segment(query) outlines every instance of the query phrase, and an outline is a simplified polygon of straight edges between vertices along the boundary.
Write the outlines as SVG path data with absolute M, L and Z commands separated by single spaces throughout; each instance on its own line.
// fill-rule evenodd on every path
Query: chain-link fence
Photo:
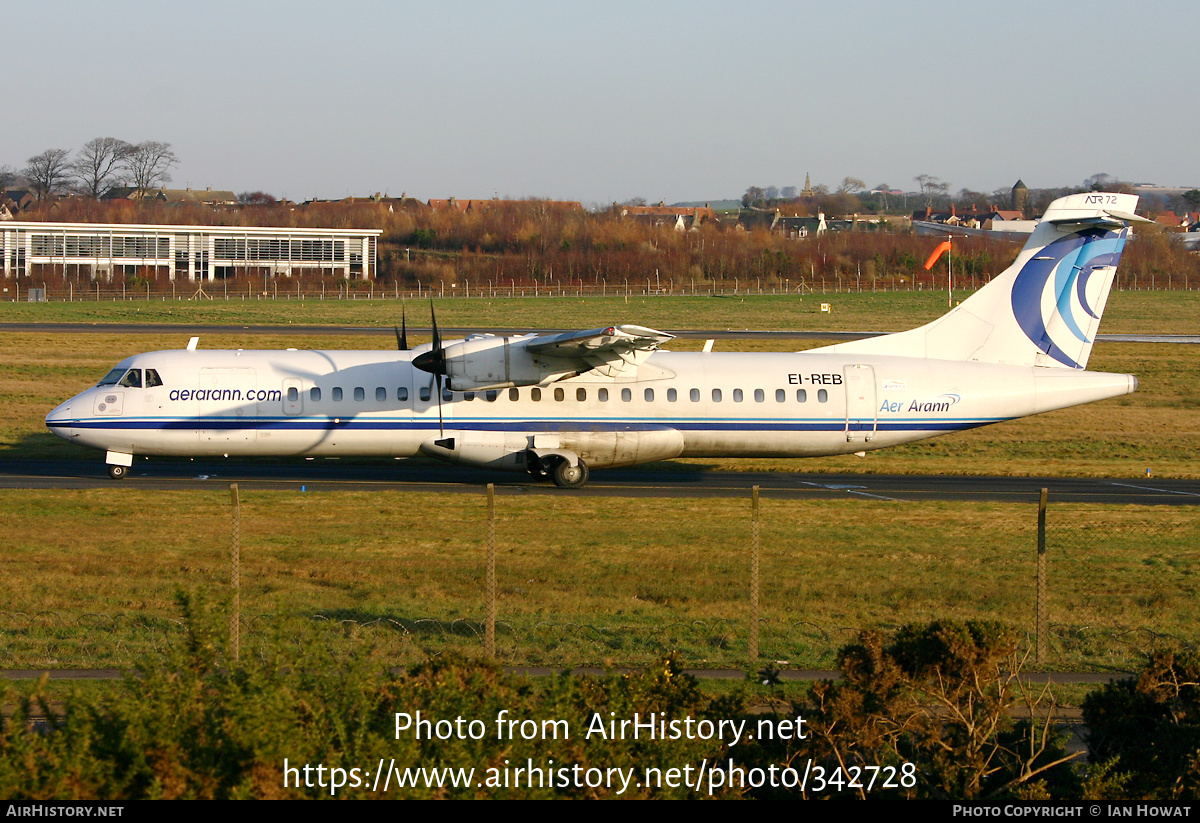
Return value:
M 1044 573 L 1039 575 L 1038 505 L 844 501 L 844 505 L 765 500 L 756 525 L 748 500 L 703 500 L 717 526 L 699 522 L 696 508 L 657 511 L 645 547 L 614 530 L 646 501 L 594 502 L 613 517 L 608 527 L 557 502 L 537 503 L 506 496 L 439 538 L 437 556 L 405 557 L 409 529 L 398 527 L 394 560 L 377 550 L 357 555 L 352 533 L 377 530 L 371 522 L 332 524 L 346 538 L 335 560 L 310 561 L 305 551 L 265 565 L 262 559 L 284 535 L 264 534 L 243 491 L 229 499 L 231 521 L 220 517 L 200 540 L 212 543 L 215 561 L 193 578 L 226 612 L 231 656 L 260 654 L 277 642 L 316 642 L 376 654 L 398 665 L 449 652 L 484 653 L 510 665 L 639 665 L 675 650 L 694 666 L 835 668 L 838 650 L 865 628 L 887 629 L 939 619 L 999 620 L 1027 633 L 1029 647 L 1044 668 L 1130 669 L 1161 644 L 1194 648 L 1200 640 L 1195 602 L 1200 572 L 1200 520 L 1192 506 L 1157 507 L 1055 504 L 1052 495 L 1044 512 Z M 13 596 L 0 614 L 0 669 L 130 666 L 149 655 L 166 653 L 187 635 L 178 614 L 167 610 L 89 609 L 85 602 L 39 610 Z M 330 504 L 309 493 L 306 510 L 330 520 Z M 525 536 L 532 515 L 551 533 L 542 543 Z M 291 588 L 291 608 L 270 609 L 271 599 Z M 363 604 L 351 604 L 322 593 L 349 589 Z M 396 510 L 411 505 L 402 497 L 375 498 Z M 393 594 L 432 590 L 427 601 Z M 10 580 L 20 581 L 20 567 L 9 562 Z M 490 574 L 488 543 L 495 546 Z

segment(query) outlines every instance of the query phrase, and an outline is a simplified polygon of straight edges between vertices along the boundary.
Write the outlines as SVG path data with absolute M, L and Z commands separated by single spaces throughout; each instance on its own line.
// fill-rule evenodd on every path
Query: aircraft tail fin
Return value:
M 821 350 L 1077 369 L 1085 369 L 1122 251 L 1130 232 L 1129 222 L 1151 222 L 1133 214 L 1138 199 L 1134 194 L 1086 193 L 1064 197 L 1052 202 L 1014 263 L 980 290 L 946 314 L 927 325 L 909 331 L 827 347 Z

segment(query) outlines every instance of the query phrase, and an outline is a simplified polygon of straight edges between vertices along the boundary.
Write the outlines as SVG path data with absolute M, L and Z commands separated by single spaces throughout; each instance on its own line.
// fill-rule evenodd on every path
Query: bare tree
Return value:
M 6 190 L 15 182 L 18 176 L 15 169 L 8 165 L 4 165 L 0 167 L 0 191 Z
M 273 205 L 278 202 L 277 198 L 270 194 L 262 191 L 248 191 L 237 194 L 238 203 L 242 205 Z
M 171 150 L 171 144 L 153 141 L 145 141 L 131 147 L 122 162 L 122 168 L 129 174 L 131 183 L 137 189 L 140 196 L 144 196 L 146 192 L 171 180 L 169 169 L 179 162 L 178 158 Z
M 1112 185 L 1118 182 L 1115 177 L 1106 173 L 1098 173 L 1088 177 L 1083 181 L 1082 186 L 1084 189 L 1094 191 L 1110 191 Z
M 942 182 L 939 178 L 926 174 L 921 174 L 913 179 L 919 184 L 921 193 L 925 201 L 927 206 L 932 207 L 935 198 L 947 196 L 949 191 L 949 183 Z
M 68 151 L 61 149 L 50 149 L 28 159 L 26 167 L 22 172 L 39 201 L 45 199 L 50 193 L 63 189 L 69 181 Z
M 110 186 L 119 184 L 126 157 L 133 148 L 128 142 L 111 137 L 94 138 L 85 144 L 69 167 L 74 177 L 77 191 L 98 200 Z
M 846 194 L 851 193 L 865 189 L 865 182 L 857 178 L 846 176 L 843 180 L 835 193 L 842 194 Z
M 884 182 L 876 185 L 873 191 L 878 192 L 880 207 L 882 210 L 886 211 L 888 207 L 888 202 L 887 198 L 891 188 L 890 184 Z

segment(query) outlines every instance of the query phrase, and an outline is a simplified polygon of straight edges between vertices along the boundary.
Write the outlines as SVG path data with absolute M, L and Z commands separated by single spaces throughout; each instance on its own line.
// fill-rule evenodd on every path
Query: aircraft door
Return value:
M 877 429 L 877 415 L 876 388 L 873 368 L 868 365 L 849 365 L 844 367 L 844 383 L 846 395 L 846 423 L 845 434 L 847 442 L 859 439 L 869 441 L 873 439 Z
M 296 378 L 287 378 L 283 380 L 282 388 L 283 410 L 285 415 L 296 416 L 303 413 L 303 382 Z

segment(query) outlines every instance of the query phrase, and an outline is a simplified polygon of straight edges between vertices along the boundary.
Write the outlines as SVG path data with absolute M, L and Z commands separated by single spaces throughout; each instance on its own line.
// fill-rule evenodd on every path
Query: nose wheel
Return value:
M 579 460 L 576 466 L 572 466 L 565 458 L 557 462 L 552 472 L 552 477 L 556 485 L 561 488 L 580 488 L 585 485 L 590 475 L 589 469 L 583 460 Z

